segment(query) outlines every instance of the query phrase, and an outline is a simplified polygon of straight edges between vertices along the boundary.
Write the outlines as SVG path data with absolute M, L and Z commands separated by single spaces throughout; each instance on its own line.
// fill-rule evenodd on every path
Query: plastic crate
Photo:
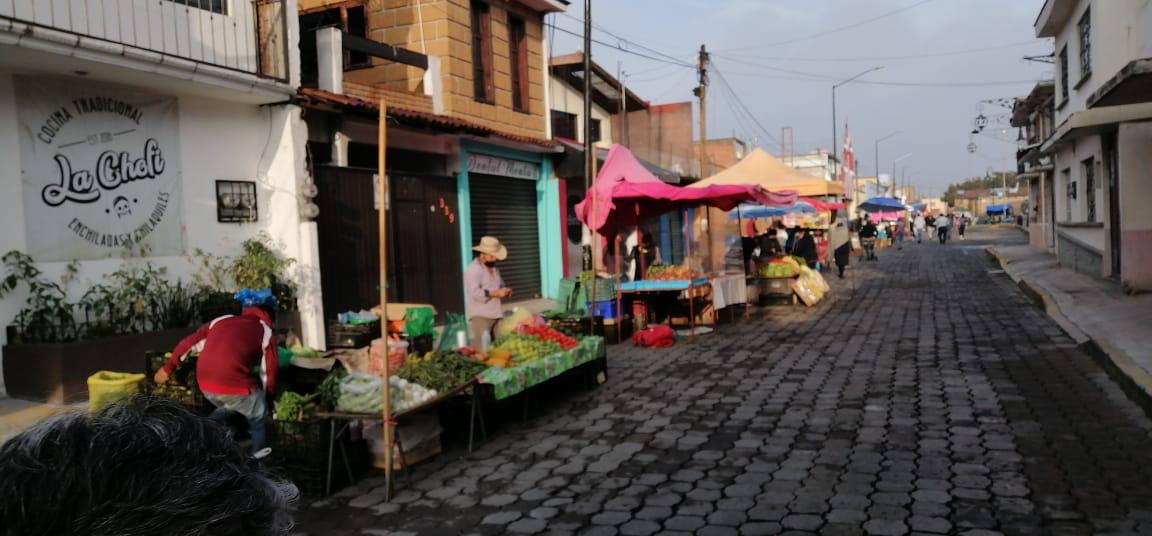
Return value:
M 288 465 L 295 463 L 307 463 L 326 459 L 331 431 L 331 419 L 315 419 L 310 421 L 300 422 L 266 421 L 268 425 L 268 444 L 272 449 L 273 455 L 278 462 Z
M 327 348 L 361 348 L 369 345 L 373 339 L 381 338 L 381 325 L 379 321 L 362 324 L 344 324 L 333 321 L 328 323 L 326 331 Z
M 613 299 L 593 302 L 588 304 L 589 311 L 591 316 L 604 318 L 606 320 L 613 320 L 618 317 L 617 302 L 614 297 Z
M 273 451 L 268 462 L 274 474 L 293 482 L 305 497 L 325 497 L 326 476 L 328 468 L 328 439 L 331 428 L 329 419 L 318 419 L 302 423 L 269 422 L 269 445 Z M 332 476 L 331 492 L 335 492 L 347 485 L 351 484 L 371 468 L 371 459 L 366 442 L 362 439 L 353 440 L 348 432 L 340 436 L 339 444 L 333 445 Z M 351 469 L 352 477 L 350 481 L 346 467 Z

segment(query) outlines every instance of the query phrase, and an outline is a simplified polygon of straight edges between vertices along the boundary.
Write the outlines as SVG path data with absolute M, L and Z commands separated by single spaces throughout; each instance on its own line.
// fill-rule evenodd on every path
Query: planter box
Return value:
M 192 327 L 59 344 L 10 344 L 3 347 L 3 373 L 8 395 L 15 398 L 59 404 L 71 404 L 88 399 L 87 377 L 101 370 L 120 372 L 140 372 L 145 353 L 151 351 L 170 351 L 182 338 L 196 330 Z

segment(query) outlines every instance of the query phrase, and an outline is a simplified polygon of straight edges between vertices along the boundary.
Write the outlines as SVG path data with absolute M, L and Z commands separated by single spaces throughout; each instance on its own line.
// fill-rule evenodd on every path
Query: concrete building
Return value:
M 711 139 L 704 143 L 705 172 L 701 178 L 705 178 L 730 167 L 742 160 L 749 150 L 747 142 L 734 137 Z M 695 142 L 696 152 L 700 151 L 701 142 Z
M 1056 201 L 1055 181 L 1051 155 L 1040 150 L 1054 131 L 1055 100 L 1055 81 L 1044 81 L 1037 84 L 1027 97 L 1017 99 L 1013 108 L 1011 125 L 1023 130 L 1024 138 L 1017 152 L 1017 178 L 1029 182 L 1029 207 L 1028 214 L 1030 244 L 1038 250 L 1056 253 L 1056 235 L 1054 221 Z
M 298 100 L 307 108 L 309 147 L 316 173 L 320 265 L 326 317 L 378 303 L 379 274 L 370 269 L 378 255 L 377 207 L 380 101 L 386 102 L 388 119 L 386 160 L 390 201 L 390 300 L 433 304 L 440 313 L 465 313 L 462 273 L 473 257 L 472 247 L 483 235 L 496 235 L 510 250 L 501 270 L 517 301 L 552 297 L 563 272 L 561 183 L 553 175 L 553 158 L 563 151 L 549 136 L 548 59 L 544 53 L 544 14 L 562 11 L 567 3 L 557 0 L 482 1 L 436 0 L 422 2 L 301 0 L 299 13 L 304 81 Z
M 189 257 L 196 249 L 215 255 L 238 255 L 240 242 L 264 232 L 275 237 L 285 255 L 297 259 L 306 343 L 323 344 L 319 317 L 311 313 L 320 300 L 316 284 L 316 227 L 299 209 L 306 203 L 305 134 L 300 108 L 291 103 L 299 81 L 295 0 L 252 2 L 0 2 L 0 180 L 8 194 L 0 198 L 0 251 L 17 250 L 31 255 L 48 279 L 62 276 L 71 260 L 78 263 L 69 298 L 74 299 L 126 262 L 148 261 L 166 269 L 168 278 L 188 281 L 195 267 Z M 0 322 L 9 325 L 27 297 L 16 291 L 0 299 Z
M 817 177 L 821 177 L 829 181 L 834 181 L 836 178 L 834 170 L 836 165 L 836 159 L 832 158 L 829 152 L 822 149 L 816 149 L 814 151 L 782 157 L 782 160 L 790 166 L 796 169 Z
M 1152 212 L 1146 209 L 1152 194 L 1152 82 L 1152 9 L 1142 0 L 1046 0 L 1034 24 L 1037 37 L 1054 38 L 1056 63 L 1055 98 L 1055 131 L 1040 148 L 1053 159 L 1055 250 L 1061 262 L 1079 271 L 1114 278 L 1128 289 L 1152 289 Z

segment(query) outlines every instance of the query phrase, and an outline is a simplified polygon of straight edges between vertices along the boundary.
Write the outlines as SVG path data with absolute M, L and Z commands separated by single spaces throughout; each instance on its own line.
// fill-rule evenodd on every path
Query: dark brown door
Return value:
M 405 175 L 395 175 L 390 179 L 394 202 L 393 207 L 393 242 L 396 246 L 397 294 L 403 302 L 432 304 L 439 313 L 463 313 L 462 267 L 460 253 L 457 192 L 455 179 L 439 177 Z
M 373 171 L 365 169 L 320 166 L 315 169 L 318 194 L 315 200 L 320 209 L 317 221 L 322 292 L 325 316 L 330 319 L 345 311 L 367 309 L 379 303 L 378 215 L 374 203 Z M 395 298 L 395 291 L 389 293 L 390 300 Z

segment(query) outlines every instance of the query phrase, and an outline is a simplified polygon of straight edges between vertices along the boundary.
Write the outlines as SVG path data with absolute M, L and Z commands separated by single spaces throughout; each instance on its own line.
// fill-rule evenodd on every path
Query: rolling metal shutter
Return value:
M 511 301 L 516 301 L 539 298 L 541 290 L 541 263 L 538 227 L 536 181 L 478 174 L 470 174 L 471 229 L 474 246 L 485 234 L 497 237 L 508 248 L 508 258 L 498 265 L 506 285 L 514 291 Z

